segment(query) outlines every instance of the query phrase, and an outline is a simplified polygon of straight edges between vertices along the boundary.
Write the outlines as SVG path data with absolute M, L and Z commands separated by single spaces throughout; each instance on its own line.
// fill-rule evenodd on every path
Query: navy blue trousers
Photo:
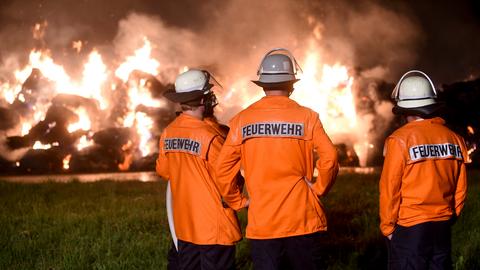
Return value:
M 235 269 L 235 246 L 215 245 L 199 245 L 179 240 L 178 241 L 178 253 L 173 244 L 168 254 L 168 261 L 167 270 L 174 270 L 180 269 L 184 270 L 196 269 L 205 270 L 226 270 Z
M 318 233 L 290 237 L 270 239 L 250 239 L 251 249 L 251 253 L 253 264 L 255 270 L 293 269 L 305 270 L 314 269 L 326 269 L 322 255 L 322 244 L 323 233 L 317 232 Z
M 391 241 L 387 239 L 388 257 L 388 269 L 393 270 L 402 269 L 400 270 L 411 269 L 452 269 L 451 252 L 451 221 L 442 221 L 438 222 L 428 222 L 419 224 L 409 227 L 405 227 L 397 225 L 393 233 Z

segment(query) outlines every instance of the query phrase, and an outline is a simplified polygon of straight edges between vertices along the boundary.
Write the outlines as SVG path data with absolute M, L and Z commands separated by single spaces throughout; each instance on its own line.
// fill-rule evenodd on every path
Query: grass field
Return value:
M 66 183 L 20 184 L 0 181 L 0 269 L 166 269 L 166 255 L 170 245 L 170 239 L 164 201 L 165 182 L 126 182 L 104 181 L 91 183 L 70 182 Z M 325 259 L 330 269 L 384 269 L 386 262 L 386 249 L 378 228 L 378 174 L 363 175 L 359 174 L 340 175 L 331 192 L 324 201 L 328 211 L 329 231 L 324 239 Z M 469 192 L 464 212 L 453 228 L 453 258 L 456 269 L 480 269 L 480 172 L 471 172 L 469 178 Z M 251 269 L 248 240 L 243 240 L 237 247 L 237 263 L 240 269 Z M 244 227 L 246 222 L 246 213 L 242 210 L 240 217 Z

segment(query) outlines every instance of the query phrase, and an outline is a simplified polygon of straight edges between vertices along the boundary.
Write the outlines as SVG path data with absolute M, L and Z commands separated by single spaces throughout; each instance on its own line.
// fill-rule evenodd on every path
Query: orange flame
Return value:
M 475 131 L 473 127 L 471 126 L 467 126 L 467 130 L 470 135 L 474 135 L 475 133 Z
M 69 165 L 71 158 L 71 156 L 73 155 L 69 154 L 63 159 L 63 169 L 65 170 L 69 170 L 70 166 L 70 163 Z
M 154 59 L 151 58 L 151 51 L 152 49 L 150 41 L 145 37 L 144 40 L 144 46 L 136 51 L 134 55 L 127 57 L 126 61 L 119 66 L 115 72 L 115 75 L 120 78 L 125 82 L 127 81 L 132 71 L 137 70 L 145 72 L 154 75 L 158 75 L 158 70 L 160 63 Z

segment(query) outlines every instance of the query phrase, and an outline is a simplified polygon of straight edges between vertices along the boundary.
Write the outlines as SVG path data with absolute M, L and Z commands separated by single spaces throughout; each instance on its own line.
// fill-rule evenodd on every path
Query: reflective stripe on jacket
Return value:
M 324 130 L 317 113 L 299 105 L 288 97 L 276 96 L 266 96 L 235 116 L 230 123 L 230 131 L 216 163 L 216 178 L 219 189 L 226 202 L 234 209 L 242 208 L 247 200 L 233 183 L 237 172 L 243 167 L 250 202 L 248 213 L 247 238 L 268 239 L 307 234 L 327 229 L 326 217 L 322 206 L 317 196 L 325 195 L 333 183 L 338 171 L 337 152 Z M 319 174 L 315 183 L 310 187 L 308 181 L 313 180 L 314 149 L 320 157 L 316 164 Z
M 468 160 L 467 150 L 463 138 L 444 126 L 444 120 L 440 118 L 435 118 L 410 122 L 397 130 L 386 139 L 385 146 L 385 160 L 379 185 L 380 193 L 380 227 L 383 234 L 388 235 L 394 231 L 396 224 L 407 227 L 430 221 L 442 221 L 450 219 L 453 214 L 459 215 L 463 207 L 466 194 L 466 169 L 465 164 Z
M 231 245 L 241 239 L 241 234 L 236 215 L 233 209 L 223 207 L 220 195 L 214 181 L 213 164 L 218 155 L 224 140 L 211 125 L 188 115 L 180 114 L 163 132 L 160 139 L 160 151 L 156 167 L 157 173 L 165 179 L 170 180 L 173 200 L 173 212 L 176 234 L 179 239 L 196 244 L 207 245 L 217 244 L 222 245 Z

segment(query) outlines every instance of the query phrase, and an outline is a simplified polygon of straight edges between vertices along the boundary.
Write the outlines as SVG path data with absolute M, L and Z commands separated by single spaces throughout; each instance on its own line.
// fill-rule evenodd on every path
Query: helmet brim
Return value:
M 193 101 L 200 99 L 204 96 L 204 90 L 196 90 L 188 92 L 181 93 L 177 93 L 174 89 L 170 89 L 166 91 L 165 91 L 163 95 L 169 100 L 176 103 L 185 103 Z
M 252 82 L 259 86 L 263 88 L 270 89 L 283 89 L 283 88 L 292 86 L 292 85 L 300 80 L 301 79 L 293 79 L 295 80 L 291 80 L 282 82 L 265 82 L 258 80 L 252 80 Z
M 392 112 L 396 115 L 412 115 L 419 116 L 423 118 L 428 118 L 434 116 L 436 116 L 442 113 L 446 107 L 444 102 L 436 102 L 436 103 L 425 106 L 418 107 L 412 108 L 407 108 L 396 105 L 392 108 Z

